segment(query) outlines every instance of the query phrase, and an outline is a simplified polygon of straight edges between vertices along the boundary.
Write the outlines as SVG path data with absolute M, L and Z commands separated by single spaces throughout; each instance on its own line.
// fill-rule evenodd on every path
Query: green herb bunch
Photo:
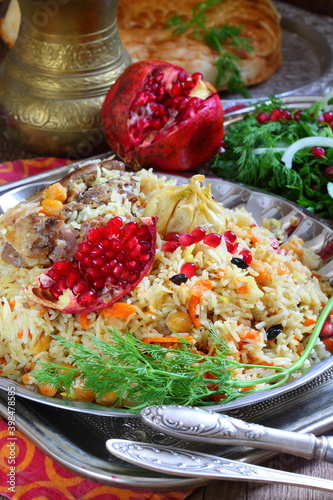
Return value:
M 137 339 L 129 332 L 121 334 L 114 329 L 110 330 L 110 343 L 104 342 L 91 335 L 90 339 L 95 344 L 96 350 L 89 349 L 81 344 L 73 342 L 54 336 L 57 342 L 67 350 L 73 363 L 73 369 L 66 369 L 55 363 L 39 363 L 39 369 L 34 371 L 34 376 L 39 384 L 51 384 L 61 393 L 69 394 L 79 376 L 86 389 L 94 392 L 98 399 L 111 390 L 117 394 L 115 405 L 127 407 L 134 413 L 152 404 L 162 404 L 197 405 L 202 406 L 211 405 L 222 397 L 221 402 L 226 403 L 242 396 L 279 386 L 287 381 L 292 373 L 301 369 L 305 361 L 313 349 L 325 320 L 332 308 L 333 297 L 331 297 L 322 312 L 302 354 L 289 368 L 251 365 L 240 363 L 231 354 L 223 341 L 219 340 L 215 332 L 209 331 L 216 348 L 214 356 L 204 355 L 197 351 L 188 340 L 179 336 L 179 347 L 169 348 L 161 345 L 147 344 Z M 254 380 L 237 380 L 234 376 L 234 371 L 238 368 L 256 368 L 267 369 L 267 376 Z
M 245 97 L 249 97 L 250 95 L 245 82 L 242 78 L 238 65 L 239 58 L 224 47 L 229 46 L 233 48 L 244 50 L 248 53 L 254 50 L 248 38 L 240 36 L 242 28 L 226 24 L 216 27 L 211 27 L 207 26 L 207 11 L 212 7 L 226 0 L 207 0 L 194 5 L 192 12 L 192 16 L 188 21 L 184 21 L 179 15 L 173 16 L 167 21 L 166 27 L 172 29 L 175 34 L 181 34 L 189 31 L 196 39 L 203 40 L 207 45 L 215 50 L 218 54 L 216 62 L 217 72 L 217 76 L 215 85 L 218 89 L 222 83 L 226 82 L 227 88 L 230 93 L 238 93 Z
M 295 110 L 285 106 L 281 100 L 273 96 L 269 102 L 256 104 L 254 113 L 249 114 L 243 119 L 226 127 L 224 140 L 225 146 L 225 152 L 217 154 L 210 164 L 218 176 L 231 181 L 240 182 L 273 194 L 281 195 L 293 202 L 324 218 L 333 219 L 333 201 L 329 191 L 331 180 L 325 173 L 325 168 L 333 164 L 333 149 L 326 149 L 326 155 L 319 158 L 311 153 L 311 148 L 305 148 L 297 152 L 293 159 L 293 168 L 288 169 L 281 160 L 284 152 L 290 145 L 300 139 L 311 136 L 333 137 L 332 129 L 328 124 L 318 122 L 317 117 L 323 113 L 322 102 L 318 101 L 308 108 L 303 110 L 298 119 L 270 121 L 259 123 L 256 118 L 258 114 L 264 112 L 269 113 L 276 108 L 282 108 L 290 111 L 293 118 Z

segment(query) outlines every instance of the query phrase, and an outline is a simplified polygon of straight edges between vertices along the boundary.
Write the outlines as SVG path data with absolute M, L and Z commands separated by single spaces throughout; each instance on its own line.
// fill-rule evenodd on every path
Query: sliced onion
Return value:
M 311 147 L 324 147 L 333 148 L 333 138 L 318 136 L 312 136 L 310 137 L 302 138 L 295 142 L 290 146 L 287 149 L 283 155 L 281 161 L 285 164 L 286 168 L 292 168 L 292 161 L 295 154 L 298 151 L 304 148 Z

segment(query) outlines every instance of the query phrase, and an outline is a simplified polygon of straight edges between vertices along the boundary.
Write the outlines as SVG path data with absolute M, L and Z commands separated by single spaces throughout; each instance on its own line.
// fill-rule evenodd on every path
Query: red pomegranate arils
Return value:
M 181 266 L 180 271 L 181 274 L 185 274 L 189 279 L 193 277 L 196 274 L 197 268 L 195 264 L 188 262 Z
M 203 243 L 213 248 L 215 248 L 219 246 L 221 242 L 222 237 L 220 234 L 214 233 L 207 233 L 203 239 Z
M 143 218 L 140 225 L 135 221 L 130 221 L 123 225 L 121 217 L 112 218 L 105 226 L 91 228 L 87 233 L 84 240 L 78 244 L 73 261 L 66 260 L 57 262 L 39 277 L 36 284 L 25 289 L 27 296 L 33 300 L 48 307 L 61 310 L 68 313 L 87 313 L 105 307 L 132 290 L 147 273 L 152 264 L 155 254 L 157 217 Z M 144 241 L 140 242 L 137 236 L 144 237 Z

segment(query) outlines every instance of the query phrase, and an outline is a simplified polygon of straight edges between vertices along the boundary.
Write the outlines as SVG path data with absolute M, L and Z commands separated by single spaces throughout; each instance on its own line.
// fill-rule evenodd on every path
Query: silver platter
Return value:
M 121 438 L 185 448 L 222 455 L 226 457 L 252 463 L 258 463 L 268 458 L 273 453 L 241 447 L 221 447 L 185 442 L 156 432 L 142 424 L 139 419 L 123 410 L 112 410 L 89 403 L 76 403 L 38 396 L 22 388 L 16 388 L 16 426 L 48 455 L 74 473 L 101 483 L 115 486 L 136 488 L 144 487 L 162 490 L 193 487 L 203 483 L 202 479 L 189 479 L 169 476 L 132 466 L 109 455 L 106 450 L 105 441 L 112 438 Z M 322 433 L 333 427 L 333 415 L 331 409 L 331 396 L 333 388 L 333 356 L 314 367 L 297 380 L 285 386 L 255 395 L 250 395 L 225 405 L 215 405 L 208 408 L 246 420 L 261 423 L 268 426 L 292 431 Z M 214 178 L 212 184 L 214 197 L 228 207 L 245 206 L 252 214 L 258 223 L 263 216 L 288 220 L 291 214 L 298 216 L 301 221 L 295 232 L 318 252 L 322 251 L 333 238 L 333 228 L 327 223 L 282 198 L 266 194 L 241 185 Z M 72 164 L 0 187 L 0 207 L 7 208 L 12 204 L 31 195 L 37 188 L 62 177 L 78 165 Z M 0 414 L 6 418 L 8 409 L 6 391 L 12 382 L 0 378 L 0 401 Z M 287 104 L 296 108 L 311 104 L 317 97 L 284 98 Z M 226 119 L 226 126 L 253 110 L 249 108 L 230 114 Z M 333 262 L 331 258 L 324 264 L 329 277 L 333 277 Z M 183 176 L 174 176 L 181 182 L 185 182 Z

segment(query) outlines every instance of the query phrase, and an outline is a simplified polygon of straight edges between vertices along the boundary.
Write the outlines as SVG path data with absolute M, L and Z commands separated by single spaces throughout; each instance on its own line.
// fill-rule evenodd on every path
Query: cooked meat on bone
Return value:
M 98 184 L 99 167 L 109 170 L 124 170 L 124 164 L 116 160 L 108 160 L 97 164 L 93 163 L 74 171 L 58 182 L 67 189 L 67 198 L 64 202 L 60 217 L 50 216 L 41 213 L 41 205 L 44 189 L 33 195 L 29 200 L 22 202 L 5 213 L 0 219 L 0 246 L 1 258 L 6 262 L 17 266 L 30 268 L 37 265 L 47 267 L 57 260 L 73 257 L 77 244 L 91 226 L 105 223 L 104 219 L 100 217 L 92 222 L 85 224 L 79 229 L 65 223 L 75 210 L 80 211 L 88 206 L 94 208 L 99 205 L 108 203 L 112 191 L 116 189 L 130 200 L 134 199 L 133 189 L 134 185 L 121 186 L 117 179 Z

